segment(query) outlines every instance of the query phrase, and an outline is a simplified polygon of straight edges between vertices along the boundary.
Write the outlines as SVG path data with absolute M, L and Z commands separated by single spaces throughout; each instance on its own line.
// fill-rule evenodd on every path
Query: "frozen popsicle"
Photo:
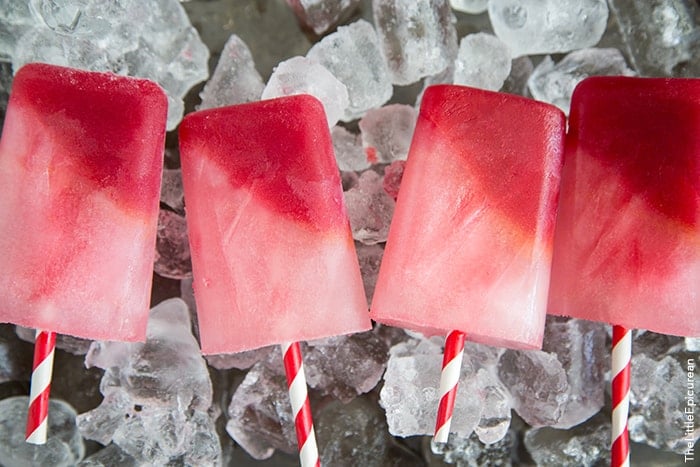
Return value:
M 327 124 L 322 124 L 323 106 L 307 94 L 197 112 L 186 116 L 180 130 L 181 155 L 195 291 L 202 349 L 205 354 L 231 353 L 284 342 L 293 342 L 367 330 L 370 326 L 358 262 L 343 201 L 342 189 Z
M 700 336 L 700 296 L 697 291 L 700 284 L 700 80 L 597 77 L 582 81 L 573 94 L 558 220 L 556 229 L 549 312 L 569 316 L 681 336 Z
M 186 116 L 180 130 L 181 158 L 193 268 L 193 281 L 203 353 L 238 352 L 272 344 L 282 344 L 283 353 L 302 466 L 317 466 L 319 461 L 298 341 L 368 330 L 371 326 L 357 258 L 343 199 L 341 183 L 322 103 L 306 94 L 235 106 L 202 111 Z
M 371 307 L 371 317 L 380 322 L 416 330 L 430 335 L 450 333 L 446 347 L 436 441 L 447 441 L 450 410 L 442 406 L 452 404 L 460 364 L 450 364 L 451 358 L 461 356 L 462 336 L 485 344 L 523 349 L 538 349 L 542 344 L 551 259 L 553 231 L 562 157 L 565 119 L 561 111 L 550 105 L 515 96 L 459 86 L 443 85 L 428 88 L 424 94 Z
M 29 64 L 18 71 L 14 80 L 0 143 L 0 185 L 4 188 L 0 201 L 0 297 L 0 320 L 38 329 L 26 440 L 38 444 L 45 442 L 48 400 L 55 331 L 91 339 L 132 341 L 145 339 L 153 263 L 167 104 L 164 92 L 153 82 L 42 64 Z
M 642 328 L 666 334 L 700 336 L 700 297 L 698 293 L 700 276 L 700 80 L 594 77 L 581 82 L 573 94 L 562 181 L 560 208 L 556 225 L 549 309 L 551 313 L 613 324 L 612 378 L 613 422 L 612 466 L 625 465 L 629 462 L 627 425 L 631 348 L 630 328 Z

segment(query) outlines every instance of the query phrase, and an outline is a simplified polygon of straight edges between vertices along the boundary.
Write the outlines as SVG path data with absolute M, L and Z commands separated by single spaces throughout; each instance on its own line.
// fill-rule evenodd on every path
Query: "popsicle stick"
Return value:
M 313 424 L 310 404 L 308 396 L 307 387 L 299 343 L 295 342 L 281 345 L 291 404 L 295 422 L 301 467 L 320 467 L 320 462 Z
M 26 431 L 26 442 L 39 445 L 46 444 L 47 434 L 50 385 L 52 376 L 56 334 L 50 331 L 37 330 L 33 363 Z
M 434 442 L 445 443 L 448 441 L 452 417 L 460 374 L 464 349 L 465 333 L 458 331 L 451 331 L 446 338 L 443 360 L 440 384 L 440 392 L 441 396 L 438 409 L 434 438 Z
M 611 467 L 629 466 L 629 442 L 628 425 L 630 378 L 631 344 L 631 331 L 622 326 L 614 325 L 613 330 L 612 357 L 612 435 L 611 458 Z

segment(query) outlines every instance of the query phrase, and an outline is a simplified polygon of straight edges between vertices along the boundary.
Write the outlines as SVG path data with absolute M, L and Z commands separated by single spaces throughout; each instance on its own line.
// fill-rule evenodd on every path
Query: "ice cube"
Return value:
M 360 171 L 368 168 L 370 164 L 365 154 L 360 135 L 352 133 L 340 126 L 337 125 L 332 128 L 331 133 L 336 159 L 338 166 L 341 171 Z
M 365 244 L 370 245 L 386 241 L 391 220 L 394 212 L 395 202 L 383 189 L 381 177 L 375 172 L 371 170 L 367 170 L 360 176 L 359 185 L 345 192 L 345 201 L 354 239 Z
M 49 466 L 73 466 L 83 458 L 85 451 L 83 440 L 75 425 L 76 413 L 72 406 L 60 400 L 50 399 L 49 403 L 48 424 L 48 435 L 47 442 L 41 446 L 25 442 L 25 429 L 29 398 L 25 396 L 16 396 L 0 400 L 0 461 L 4 467 Z
M 192 276 L 192 266 L 185 217 L 168 210 L 160 209 L 158 219 L 158 223 L 156 243 L 156 252 L 154 260 L 154 271 L 163 277 L 174 279 L 182 279 Z
M 372 331 L 344 336 L 339 336 L 308 342 L 304 351 L 304 365 L 308 385 L 326 395 L 330 395 L 343 402 L 348 403 L 359 395 L 369 392 L 376 386 L 385 370 L 388 357 L 388 346 Z M 337 364 L 343 362 L 342 366 Z
M 275 347 L 267 359 L 254 365 L 234 393 L 228 409 L 228 420 L 225 431 L 252 457 L 259 460 L 269 458 L 278 449 L 290 453 L 295 452 L 296 448 L 295 426 L 288 395 L 286 379 L 282 365 L 282 355 L 280 349 Z
M 100 387 L 105 400 L 96 408 L 78 416 L 77 423 L 82 435 L 106 445 L 112 442 L 141 464 L 164 465 L 173 462 L 194 465 L 220 463 L 221 449 L 213 418 L 209 411 L 212 404 L 212 388 L 206 364 L 201 355 L 199 347 L 191 332 L 189 312 L 184 302 L 177 298 L 164 301 L 150 311 L 146 343 L 94 342 L 86 358 L 86 367 L 96 366 L 105 370 Z
M 482 13 L 486 11 L 488 7 L 488 0 L 450 0 L 450 4 L 453 9 L 463 12 L 471 14 L 478 14 Z
M 340 81 L 348 88 L 349 104 L 342 117 L 342 121 L 349 121 L 363 116 L 367 110 L 380 106 L 390 99 L 393 91 L 389 70 L 380 49 L 380 45 L 375 30 L 371 24 L 363 20 L 359 20 L 347 26 L 339 27 L 337 31 L 318 42 L 307 52 L 307 57 L 317 61 L 331 72 Z
M 691 2 L 680 0 L 650 0 L 641 2 L 634 0 L 609 0 L 610 7 L 617 20 L 622 37 L 630 57 L 632 66 L 644 76 L 659 76 L 670 75 L 679 64 L 697 56 L 692 46 L 697 42 L 699 31 L 690 9 Z
M 346 86 L 341 82 L 327 69 L 315 60 L 298 56 L 279 63 L 273 72 L 262 94 L 262 99 L 301 94 L 309 94 L 317 98 L 324 106 L 329 126 L 335 125 L 344 113 L 349 104 L 348 92 Z
M 205 109 L 245 103 L 259 100 L 262 94 L 264 86 L 261 76 L 256 69 L 250 49 L 241 38 L 234 34 L 229 37 L 225 44 L 214 72 L 200 94 L 201 102 L 199 109 Z
M 285 0 L 292 8 L 300 22 L 310 28 L 317 34 L 322 34 L 357 7 L 361 0 Z
M 488 7 L 489 15 L 494 30 L 497 36 L 508 45 L 514 57 L 525 55 L 566 52 L 595 45 L 601 38 L 607 24 L 608 14 L 608 7 L 605 0 L 491 0 Z
M 555 105 L 568 114 L 570 106 L 572 93 L 577 84 L 587 77 L 601 75 L 612 75 L 635 76 L 635 72 L 627 67 L 624 57 L 619 50 L 612 48 L 592 48 L 572 52 L 555 65 L 552 59 L 548 56 L 536 67 L 528 81 L 529 90 L 535 99 Z
M 369 162 L 388 163 L 398 160 L 406 160 L 417 118 L 418 113 L 413 107 L 402 104 L 393 104 L 368 111 L 359 124 L 362 136 L 362 143 Z
M 496 91 L 500 89 L 511 71 L 511 58 L 508 46 L 492 34 L 481 33 L 467 35 L 461 40 L 457 58 L 455 62 L 454 79 L 454 84 L 463 85 Z
M 611 430 L 609 417 L 602 414 L 598 414 L 585 423 L 568 430 L 559 430 L 547 427 L 529 429 L 524 438 L 524 444 L 537 466 L 581 466 L 585 465 L 590 466 L 605 465 L 609 463 L 610 455 L 610 436 Z
M 454 60 L 457 49 L 457 37 L 454 25 L 454 18 L 447 0 L 420 0 L 409 2 L 397 0 L 376 0 L 372 2 L 374 23 L 392 76 L 393 84 L 404 85 L 413 83 L 425 76 L 433 75 L 442 71 Z

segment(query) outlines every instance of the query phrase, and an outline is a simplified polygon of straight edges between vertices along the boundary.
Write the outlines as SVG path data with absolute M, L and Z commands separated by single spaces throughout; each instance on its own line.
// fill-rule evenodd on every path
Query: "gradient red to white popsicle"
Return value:
M 493 345 L 517 348 L 539 348 L 542 343 L 550 267 L 553 229 L 563 147 L 564 115 L 555 107 L 525 98 L 464 87 L 443 85 L 429 88 L 424 95 L 371 308 L 371 317 L 377 321 L 434 334 L 446 335 L 451 330 L 464 331 L 469 339 Z
M 0 204 L 0 321 L 92 339 L 135 341 L 145 339 L 149 304 L 164 144 L 167 101 L 163 90 L 150 81 L 41 64 L 30 64 L 19 70 L 14 79 L 0 146 L 0 185 L 3 191 Z
M 581 82 L 573 94 L 562 180 L 561 198 L 555 237 L 549 312 L 562 315 L 682 336 L 700 336 L 700 295 L 697 288 L 700 283 L 700 80 L 611 77 L 594 77 Z
M 208 354 L 234 352 L 285 342 L 294 342 L 367 330 L 370 326 L 362 281 L 344 204 L 341 184 L 322 104 L 311 96 L 302 95 L 198 112 L 187 116 L 180 128 L 181 156 L 193 266 L 194 286 L 203 352 Z

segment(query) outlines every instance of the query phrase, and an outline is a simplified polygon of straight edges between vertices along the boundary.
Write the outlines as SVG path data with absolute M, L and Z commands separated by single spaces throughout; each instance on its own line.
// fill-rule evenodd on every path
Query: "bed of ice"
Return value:
M 4 114 L 14 69 L 33 60 L 152 78 L 166 89 L 170 101 L 169 129 L 175 129 L 184 112 L 299 92 L 313 93 L 326 105 L 367 294 L 372 295 L 423 87 L 429 84 L 453 82 L 534 97 L 567 110 L 575 83 L 592 74 L 700 77 L 700 2 L 691 0 L 406 0 L 193 0 L 0 0 L 0 116 Z M 297 465 L 296 444 L 279 349 L 269 348 L 234 355 L 203 358 L 199 355 L 176 134 L 172 131 L 167 140 L 151 313 L 146 344 L 90 342 L 59 335 L 52 392 L 49 443 L 40 448 L 22 442 L 32 350 L 33 331 L 0 324 L 0 465 Z M 363 334 L 305 343 L 303 349 L 321 458 L 324 465 L 410 466 L 469 465 L 607 465 L 609 456 L 610 421 L 609 368 L 610 329 L 603 325 L 560 318 L 548 318 L 543 351 L 512 351 L 467 343 L 450 442 L 436 447 L 430 443 L 437 403 L 442 341 L 382 326 Z M 634 333 L 630 431 L 633 465 L 684 465 L 685 433 L 682 427 L 688 358 L 697 358 L 700 341 L 638 331 Z M 691 439 L 700 437 L 698 423 Z

